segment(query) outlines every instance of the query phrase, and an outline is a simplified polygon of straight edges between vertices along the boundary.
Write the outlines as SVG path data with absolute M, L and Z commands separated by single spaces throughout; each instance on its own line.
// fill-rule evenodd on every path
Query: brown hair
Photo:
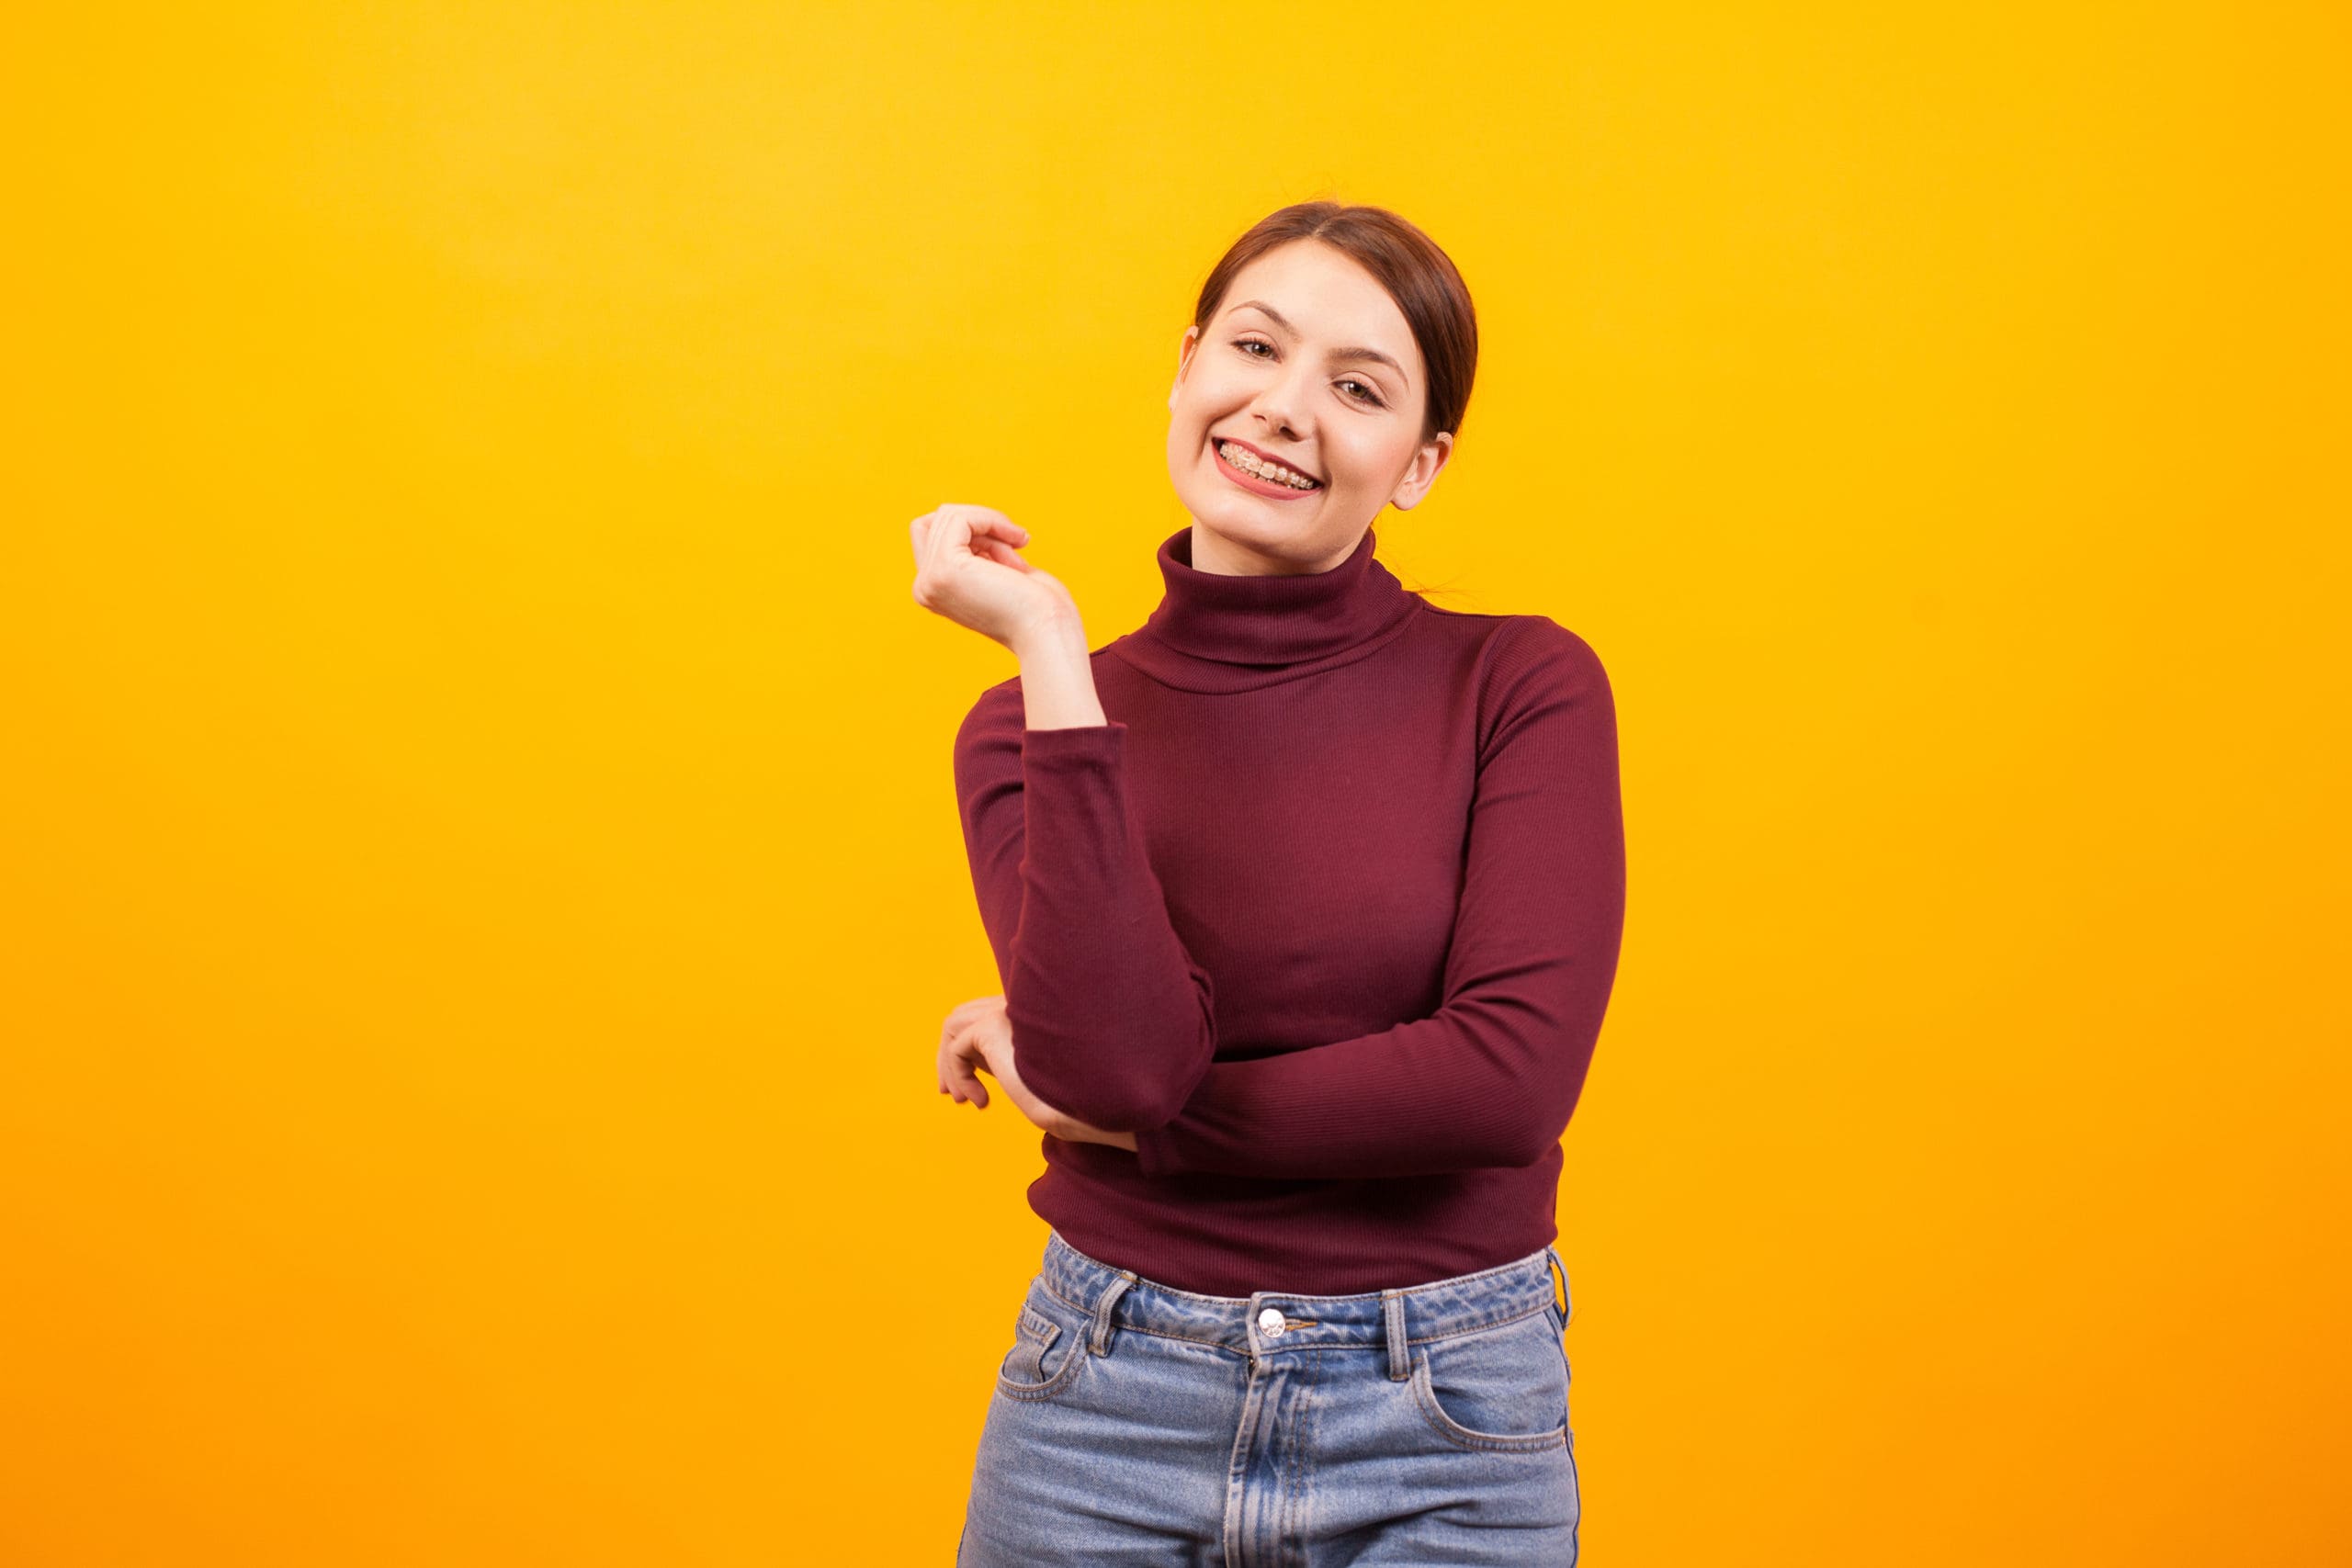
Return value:
M 1314 239 L 1342 252 L 1368 270 L 1396 302 L 1414 336 L 1426 367 L 1425 411 L 1420 438 L 1425 443 L 1442 431 L 1458 434 L 1471 390 L 1476 358 L 1476 319 L 1468 289 L 1451 259 L 1422 230 L 1384 208 L 1318 200 L 1287 206 L 1264 218 L 1234 243 L 1209 275 L 1200 293 L 1194 323 L 1204 335 L 1234 277 L 1246 265 L 1274 248 L 1297 240 Z

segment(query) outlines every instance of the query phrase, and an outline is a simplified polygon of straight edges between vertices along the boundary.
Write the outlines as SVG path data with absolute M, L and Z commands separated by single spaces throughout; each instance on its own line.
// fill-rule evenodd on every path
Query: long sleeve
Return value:
M 1624 912 L 1624 853 L 1613 698 L 1603 667 L 1585 641 L 1543 616 L 1522 617 L 1498 636 L 1488 677 L 1464 874 L 1437 1012 L 1380 1032 L 1259 1059 L 1214 1063 L 1175 1117 L 1136 1131 L 1136 1155 L 1147 1176 L 1203 1172 L 1275 1178 L 1389 1177 L 1533 1164 L 1559 1141 L 1579 1097 L 1615 977 Z
M 1114 1132 L 1164 1122 L 1176 1113 L 1209 1066 L 1216 1044 L 1212 983 L 1175 933 L 1130 800 L 1125 772 L 1127 725 L 1121 723 L 1029 731 L 1018 680 L 989 688 L 968 713 L 956 739 L 955 774 L 969 864 L 984 927 L 995 953 L 1023 1082 L 1048 1103 L 1087 1123 Z

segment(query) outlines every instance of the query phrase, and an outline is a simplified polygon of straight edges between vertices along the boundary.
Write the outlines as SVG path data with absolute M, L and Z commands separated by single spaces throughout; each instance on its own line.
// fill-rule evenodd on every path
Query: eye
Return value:
M 1337 384 L 1342 387 L 1353 387 L 1361 389 L 1349 395 L 1374 407 L 1385 407 L 1385 400 L 1378 397 L 1369 384 L 1356 378 L 1350 378 Z M 1267 349 L 1267 355 L 1249 355 L 1252 357 L 1266 357 L 1277 352 L 1272 344 L 1261 339 L 1232 339 L 1233 345 L 1247 354 L 1253 348 Z

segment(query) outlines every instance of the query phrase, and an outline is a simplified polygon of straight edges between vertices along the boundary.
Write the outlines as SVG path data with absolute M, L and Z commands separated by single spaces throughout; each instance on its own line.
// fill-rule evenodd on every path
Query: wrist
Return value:
M 1049 1130 L 1056 1136 L 1066 1142 L 1097 1144 L 1135 1152 L 1136 1135 L 1131 1132 L 1105 1130 L 1065 1117 Z
M 1039 614 L 1013 628 L 1006 640 L 1008 648 L 1024 665 L 1034 660 L 1063 658 L 1074 653 L 1083 661 L 1089 655 L 1082 619 L 1075 604 L 1063 603 Z

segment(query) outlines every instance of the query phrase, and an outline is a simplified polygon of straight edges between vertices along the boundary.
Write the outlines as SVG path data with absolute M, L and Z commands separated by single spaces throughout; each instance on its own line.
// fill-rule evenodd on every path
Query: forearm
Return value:
M 1074 617 L 1045 624 L 1013 640 L 1023 674 L 983 695 L 958 733 L 958 787 L 976 891 L 999 968 L 1025 1077 L 1044 1100 L 1086 1123 L 1119 1132 L 1166 1121 L 1182 1104 L 1215 1055 L 1214 1003 L 1209 976 L 1193 963 L 1173 927 L 1131 802 L 1125 773 L 1126 726 L 1107 719 L 1096 694 L 1083 632 Z
M 1093 682 L 1091 661 L 1082 622 L 1073 607 L 1024 631 L 1012 645 L 1020 663 L 1026 728 L 1031 730 L 1103 726 L 1107 721 Z
M 1379 1033 L 1260 1059 L 1214 1063 L 1177 1118 L 1140 1132 L 1138 1156 L 1149 1176 L 1204 1173 L 1288 1179 L 1392 1178 L 1532 1164 L 1558 1144 L 1580 1096 L 1605 1005 L 1605 981 L 1600 991 L 1569 1003 L 1557 1026 L 1521 1022 L 1511 1010 L 1470 1001 Z
M 1006 1003 L 1025 1076 L 1045 1100 L 1091 1124 L 1116 1131 L 1156 1124 L 1176 1114 L 1214 1057 L 1215 1039 L 1212 985 L 1173 931 L 1125 784 L 1127 728 L 1114 724 L 1027 730 L 1023 743 L 1024 806 L 1036 826 L 1016 867 L 1016 922 L 1003 954 Z

